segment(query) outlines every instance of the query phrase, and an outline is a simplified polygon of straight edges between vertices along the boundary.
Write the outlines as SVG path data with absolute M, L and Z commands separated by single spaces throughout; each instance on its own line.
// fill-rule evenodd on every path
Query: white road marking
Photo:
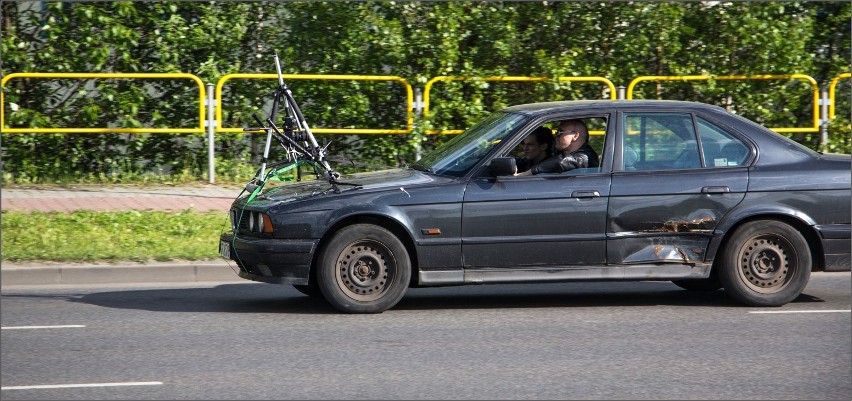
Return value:
M 119 383 L 95 383 L 73 384 L 47 385 L 14 386 L 0 387 L 0 390 L 17 390 L 40 389 L 78 388 L 95 387 L 133 386 L 156 385 L 162 385 L 162 382 L 121 382 Z
M 17 329 L 39 329 L 62 328 L 83 328 L 87 326 L 83 325 L 53 325 L 51 326 L 10 326 L 0 327 L 0 329 L 5 330 L 10 329 L 8 330 Z
M 793 310 L 789 311 L 749 311 L 749 313 L 762 314 L 771 314 L 804 313 L 852 313 L 852 310 Z

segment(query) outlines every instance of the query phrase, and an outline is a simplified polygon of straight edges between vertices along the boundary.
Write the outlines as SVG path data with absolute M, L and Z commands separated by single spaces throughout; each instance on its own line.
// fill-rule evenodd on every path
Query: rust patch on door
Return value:
M 706 232 L 712 230 L 713 224 L 716 220 L 712 217 L 704 217 L 688 220 L 670 220 L 663 223 L 662 228 L 662 232 Z

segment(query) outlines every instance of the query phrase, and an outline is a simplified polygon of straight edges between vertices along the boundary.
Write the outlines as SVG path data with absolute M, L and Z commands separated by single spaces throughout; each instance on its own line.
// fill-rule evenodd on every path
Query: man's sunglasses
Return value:
M 555 137 L 557 138 L 567 134 L 568 135 L 576 135 L 580 133 L 579 131 L 573 130 L 569 131 L 557 130 L 556 133 Z

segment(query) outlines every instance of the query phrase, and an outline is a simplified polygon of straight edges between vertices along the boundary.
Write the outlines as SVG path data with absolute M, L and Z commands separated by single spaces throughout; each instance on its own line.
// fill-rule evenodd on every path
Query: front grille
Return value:
M 237 224 L 239 227 L 234 231 L 242 234 L 250 234 L 249 225 L 250 211 L 243 211 L 238 208 L 232 208 L 230 211 L 230 219 L 232 228 L 235 228 Z

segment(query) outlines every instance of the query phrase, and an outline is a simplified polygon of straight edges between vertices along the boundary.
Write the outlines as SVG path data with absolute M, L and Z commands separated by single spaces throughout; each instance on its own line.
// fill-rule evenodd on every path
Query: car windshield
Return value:
M 481 160 L 490 150 L 513 132 L 526 118 L 520 114 L 501 112 L 496 112 L 456 137 L 438 147 L 418 161 L 412 164 L 412 168 L 433 173 L 439 175 L 462 176 Z

